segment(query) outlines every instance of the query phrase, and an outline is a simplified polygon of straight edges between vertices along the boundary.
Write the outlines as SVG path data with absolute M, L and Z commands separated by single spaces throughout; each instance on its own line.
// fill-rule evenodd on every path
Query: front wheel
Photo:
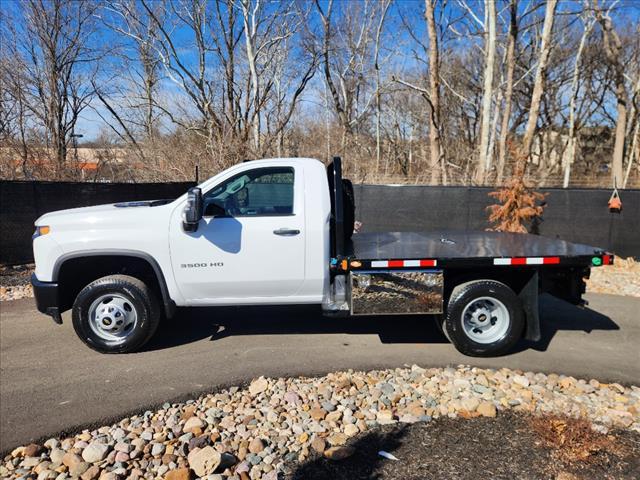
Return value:
M 444 323 L 448 338 L 461 353 L 472 356 L 496 356 L 506 353 L 511 350 L 520 339 L 524 329 L 525 321 L 524 312 L 519 298 L 509 287 L 502 283 L 492 280 L 478 280 L 465 283 L 455 287 L 450 297 Z
M 156 330 L 160 320 L 160 310 L 157 299 L 151 290 L 139 279 L 124 275 L 110 275 L 94 281 L 81 290 L 73 304 L 72 320 L 75 331 L 81 340 L 91 348 L 102 353 L 127 353 L 137 351 L 150 339 Z

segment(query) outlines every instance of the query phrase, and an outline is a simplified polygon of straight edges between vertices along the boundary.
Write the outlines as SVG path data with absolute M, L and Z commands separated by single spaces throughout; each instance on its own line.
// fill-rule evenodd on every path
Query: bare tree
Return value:
M 20 4 L 21 28 L 13 32 L 20 37 L 20 42 L 11 42 L 16 47 L 12 53 L 24 67 L 21 86 L 22 92 L 21 97 L 27 109 L 44 127 L 46 145 L 54 152 L 58 171 L 64 171 L 69 145 L 80 114 L 89 104 L 95 93 L 88 79 L 95 75 L 98 57 L 90 39 L 96 26 L 94 21 L 95 3 L 85 0 L 70 3 L 62 0 L 27 0 Z
M 503 178 L 507 151 L 507 141 L 510 129 L 510 125 L 513 96 L 516 49 L 518 38 L 518 0 L 510 0 L 509 5 L 509 27 L 505 63 L 507 71 L 504 98 L 504 109 L 502 113 L 502 120 L 500 128 L 500 133 L 498 145 L 498 158 L 496 183 L 501 186 Z
M 567 188 L 569 184 L 571 169 L 572 165 L 575 161 L 576 145 L 576 106 L 579 90 L 580 64 L 587 40 L 593 28 L 595 21 L 588 10 L 584 9 L 582 21 L 584 27 L 574 61 L 574 65 L 571 88 L 571 94 L 569 108 L 569 135 L 564 168 L 563 187 Z
M 603 44 L 606 57 L 614 73 L 613 77 L 617 106 L 617 112 L 614 149 L 611 165 L 612 183 L 613 186 L 623 186 L 623 166 L 627 118 L 627 112 L 628 96 L 625 81 L 625 71 L 622 58 L 622 45 L 619 36 L 615 30 L 609 12 L 603 12 L 601 8 L 597 8 L 597 1 L 595 11 L 597 19 L 603 32 Z
M 534 136 L 539 116 L 541 99 L 543 94 L 546 71 L 552 45 L 551 41 L 556 9 L 559 0 L 547 0 L 545 15 L 539 51 L 535 77 L 527 121 L 523 138 L 523 144 L 522 148 L 526 155 L 530 154 Z
M 442 151 L 440 130 L 441 126 L 440 115 L 440 106 L 441 102 L 440 83 L 441 79 L 440 74 L 439 47 L 438 31 L 436 26 L 435 13 L 435 0 L 425 0 L 425 9 L 424 18 L 427 26 L 428 44 L 419 43 L 424 51 L 428 54 L 428 64 L 429 88 L 427 89 L 404 80 L 397 78 L 398 82 L 418 92 L 427 102 L 429 106 L 428 116 L 430 160 L 429 164 L 431 183 L 435 184 L 441 179 L 443 184 L 447 184 L 446 177 L 445 159 Z
M 491 162 L 492 154 L 489 150 L 489 144 L 491 121 L 491 109 L 493 94 L 493 85 L 496 50 L 496 6 L 494 0 L 485 0 L 485 10 L 484 35 L 485 39 L 484 50 L 485 65 L 484 72 L 484 81 L 482 103 L 481 125 L 479 142 L 478 163 L 476 173 L 476 182 L 480 184 L 484 183 L 486 179 L 486 175 L 491 167 Z
M 389 3 L 388 0 L 382 2 L 372 1 L 338 3 L 345 9 L 340 16 L 336 17 L 336 4 L 330 0 L 324 8 L 320 1 L 316 0 L 315 5 L 321 23 L 320 44 L 322 71 L 326 86 L 329 91 L 333 109 L 343 132 L 342 148 L 344 148 L 347 136 L 357 131 L 360 124 L 370 112 L 371 108 L 379 98 L 377 93 L 384 87 L 376 82 L 372 84 L 370 78 L 375 76 L 375 65 L 379 63 L 380 36 Z

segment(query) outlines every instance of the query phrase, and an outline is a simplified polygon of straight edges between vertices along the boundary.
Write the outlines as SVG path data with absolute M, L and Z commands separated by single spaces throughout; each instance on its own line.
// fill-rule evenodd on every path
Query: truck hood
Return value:
M 150 208 L 165 206 L 175 200 L 155 200 L 124 202 L 113 204 L 108 204 L 55 211 L 44 214 L 35 221 L 36 226 L 46 225 L 78 223 L 85 224 L 91 224 L 98 223 L 106 219 L 115 218 L 123 219 L 133 217 L 141 217 L 145 216 Z

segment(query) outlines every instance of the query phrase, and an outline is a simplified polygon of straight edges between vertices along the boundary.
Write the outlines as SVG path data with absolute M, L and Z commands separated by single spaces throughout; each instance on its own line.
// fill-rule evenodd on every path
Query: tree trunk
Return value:
M 430 114 L 429 124 L 430 154 L 431 183 L 436 184 L 440 177 L 441 172 L 444 179 L 444 171 L 438 172 L 444 166 L 440 166 L 441 155 L 440 126 L 440 90 L 439 67 L 439 50 L 437 32 L 435 20 L 435 11 L 434 0 L 425 0 L 425 16 L 428 29 L 429 47 L 429 58 Z
M 513 89 L 515 65 L 515 51 L 517 43 L 518 29 L 517 16 L 518 0 L 511 0 L 509 5 L 510 13 L 510 23 L 506 57 L 507 73 L 505 92 L 504 95 L 505 103 L 501 125 L 500 129 L 498 162 L 497 169 L 497 185 L 501 185 L 503 178 L 506 159 L 506 145 L 508 137 L 513 95 Z
M 575 128 L 575 112 L 579 86 L 578 84 L 580 63 L 586 42 L 592 28 L 593 23 L 590 20 L 589 23 L 585 23 L 583 34 L 581 38 L 575 60 L 573 74 L 571 90 L 571 95 L 569 109 L 569 136 L 564 168 L 563 188 L 568 188 L 570 176 L 571 167 L 575 160 L 576 135 Z
M 482 103 L 481 124 L 478 158 L 478 163 L 476 173 L 476 183 L 481 184 L 485 183 L 486 177 L 491 165 L 491 152 L 489 152 L 489 140 L 491 128 L 491 106 L 493 94 L 493 84 L 496 48 L 495 44 L 496 38 L 496 8 L 494 0 L 485 0 L 485 9 L 487 16 L 484 35 L 485 37 L 485 59 L 484 82 Z
M 546 7 L 545 17 L 543 26 L 539 57 L 534 83 L 534 85 L 528 118 L 523 139 L 523 157 L 528 158 L 531 153 L 531 148 L 539 115 L 540 105 L 544 87 L 547 65 L 551 49 L 551 39 L 556 7 L 559 0 L 548 0 Z
M 611 19 L 607 16 L 602 15 L 602 11 L 598 10 L 596 14 L 603 31 L 604 48 L 607 59 L 614 72 L 615 93 L 617 101 L 617 116 L 615 134 L 615 139 L 611 170 L 612 178 L 612 186 L 623 187 L 623 162 L 624 156 L 628 97 L 625 83 L 624 68 L 621 57 L 622 45 L 619 37 L 613 26 Z

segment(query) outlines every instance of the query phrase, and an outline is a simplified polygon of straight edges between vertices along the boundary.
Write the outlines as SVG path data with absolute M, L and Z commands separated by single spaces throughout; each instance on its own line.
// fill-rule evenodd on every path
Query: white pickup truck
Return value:
M 198 185 L 176 200 L 130 202 L 52 212 L 37 219 L 33 243 L 36 268 L 32 280 L 38 309 L 61 324 L 63 312 L 72 308 L 72 320 L 76 333 L 90 347 L 106 354 L 138 351 L 152 336 L 161 320 L 173 317 L 176 307 L 193 306 L 291 304 L 319 304 L 327 315 L 375 315 L 418 314 L 439 326 L 459 351 L 469 355 L 497 355 L 508 351 L 522 338 L 539 340 L 538 293 L 544 291 L 579 305 L 590 267 L 613 263 L 612 255 L 596 248 L 533 235 L 486 232 L 409 232 L 353 233 L 354 213 L 353 189 L 350 182 L 342 179 L 339 157 L 327 167 L 312 158 L 253 160 L 235 166 Z

